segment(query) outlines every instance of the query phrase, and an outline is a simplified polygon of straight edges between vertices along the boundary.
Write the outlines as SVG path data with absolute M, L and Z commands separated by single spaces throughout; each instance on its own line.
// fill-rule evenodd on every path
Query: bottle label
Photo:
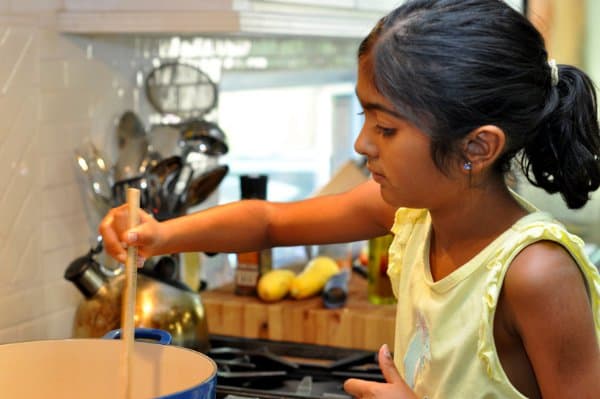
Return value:
M 255 287 L 257 284 L 259 276 L 259 270 L 257 264 L 249 264 L 239 263 L 235 275 L 235 281 L 237 286 L 246 287 Z
M 238 263 L 235 274 L 235 292 L 239 295 L 255 295 L 258 282 L 261 276 L 271 269 L 271 249 L 266 249 L 260 251 L 240 253 L 237 256 Z

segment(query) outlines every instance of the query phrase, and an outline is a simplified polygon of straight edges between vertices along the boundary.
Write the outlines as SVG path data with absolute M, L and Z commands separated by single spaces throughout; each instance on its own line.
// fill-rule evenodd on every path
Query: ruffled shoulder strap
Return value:
M 588 286 L 592 307 L 597 335 L 600 341 L 600 275 L 597 268 L 591 263 L 585 254 L 583 240 L 567 231 L 564 226 L 544 212 L 535 212 L 523 218 L 514 225 L 502 241 L 497 243 L 496 250 L 486 267 L 489 271 L 484 289 L 484 298 L 483 315 L 480 326 L 478 348 L 478 355 L 485 365 L 488 375 L 495 380 L 500 380 L 502 368 L 498 357 L 494 350 L 493 339 L 493 330 L 494 314 L 505 275 L 511 262 L 518 253 L 527 246 L 537 241 L 546 240 L 554 241 L 566 248 L 577 263 L 585 278 Z
M 406 248 L 409 248 L 409 241 L 414 240 L 423 241 L 426 235 L 429 230 L 430 220 L 429 212 L 425 209 L 400 208 L 396 211 L 394 223 L 391 229 L 394 237 L 389 249 L 389 259 L 387 272 L 392 282 L 392 288 L 396 297 L 398 297 L 397 292 L 398 286 L 397 282 L 400 276 L 404 262 L 404 257 L 406 254 Z

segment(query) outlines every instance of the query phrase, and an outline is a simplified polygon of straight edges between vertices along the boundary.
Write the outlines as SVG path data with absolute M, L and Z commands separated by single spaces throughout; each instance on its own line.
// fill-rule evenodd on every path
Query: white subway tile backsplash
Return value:
M 49 219 L 82 214 L 83 210 L 84 212 L 80 190 L 76 183 L 72 183 L 58 186 L 52 186 L 44 189 L 41 197 L 43 205 L 44 204 L 42 216 L 44 220 Z
M 37 227 L 41 218 L 41 213 L 39 203 L 39 196 L 29 195 L 23 199 L 22 206 L 18 208 L 14 207 L 15 213 L 14 218 L 9 226 L 8 236 L 11 238 L 10 245 L 6 245 L 0 249 L 0 255 L 3 262 L 3 266 L 0 270 L 0 275 L 2 281 L 17 285 L 34 277 L 37 273 L 40 255 L 39 247 L 40 237 L 40 232 Z
M 40 238 L 40 231 L 37 227 L 37 221 L 35 217 L 38 212 L 27 213 L 22 211 L 16 218 L 16 222 L 10 232 L 11 244 L 2 249 L 2 257 L 3 261 L 2 274 L 6 273 L 6 277 L 5 281 L 16 285 L 23 281 L 32 281 L 37 278 L 37 268 L 40 261 L 40 252 L 39 248 Z M 31 200 L 26 203 L 31 205 Z
M 74 89 L 95 89 L 93 91 L 105 89 L 110 86 L 110 82 L 114 77 L 114 71 L 110 70 L 106 64 L 99 63 L 95 60 L 79 59 L 70 59 L 66 61 L 65 73 L 66 87 Z
M 91 39 L 82 36 L 78 36 L 60 33 L 52 30 L 40 30 L 39 41 L 39 53 L 40 61 L 49 60 L 60 60 L 81 59 L 85 59 L 86 57 L 87 46 L 91 43 Z
M 10 129 L 13 124 L 17 114 L 23 106 L 22 101 L 17 100 L 21 97 L 27 95 L 27 92 L 33 93 L 33 90 L 21 90 L 19 94 L 11 92 L 10 96 L 0 94 L 0 149 L 4 147 L 4 143 L 9 137 Z
M 117 159 L 115 133 L 118 120 L 125 110 L 133 110 L 142 116 L 142 122 L 149 127 L 144 117 L 153 112 L 143 92 L 142 80 L 138 76 L 144 76 L 160 61 L 161 45 L 168 45 L 170 60 L 178 55 L 171 51 L 176 40 L 144 36 L 89 36 L 58 33 L 53 27 L 53 13 L 63 5 L 63 0 L 0 0 L 0 123 L 0 260 L 0 343 L 26 340 L 70 337 L 74 312 L 83 297 L 72 283 L 64 279 L 64 271 L 74 259 L 85 254 L 96 241 L 99 212 L 91 216 L 82 195 L 81 173 L 75 166 L 74 149 L 88 138 L 104 152 L 110 164 Z
M 33 32 L 29 34 L 19 37 L 16 44 L 23 47 L 14 53 L 10 53 L 10 62 L 4 62 L 11 68 L 8 76 L 2 76 L 2 82 L 0 88 L 0 92 L 5 94 L 10 92 L 13 88 L 39 87 L 39 69 L 36 34 Z
M 85 89 L 63 89 L 65 90 L 42 91 L 40 95 L 40 123 L 43 125 L 49 123 L 63 123 L 66 121 L 78 122 L 84 120 L 88 117 L 90 106 L 89 102 L 91 97 L 89 91 Z
M 0 95 L 0 156 L 3 162 L 13 163 L 16 155 L 22 152 L 21 148 L 24 142 L 31 134 L 33 128 L 38 128 L 35 120 L 37 109 L 37 93 L 33 88 L 13 89 L 9 95 Z M 19 125 L 24 118 L 29 122 L 27 126 Z M 6 172 L 0 171 L 0 179 L 6 177 L 1 174 Z M 8 157 L 8 160 L 3 157 Z
M 40 88 L 45 91 L 64 89 L 68 87 L 67 74 L 68 62 L 63 59 L 51 59 L 40 61 Z
M 122 112 L 133 107 L 134 98 L 135 77 L 151 61 L 133 57 L 138 40 L 120 38 L 94 39 L 89 37 L 59 34 L 51 29 L 48 14 L 35 16 L 35 12 L 58 7 L 59 0 L 0 1 L 0 11 L 25 11 L 28 16 L 21 18 L 0 16 L 0 183 L 0 260 L 0 343 L 26 340 L 70 337 L 75 309 L 83 297 L 72 283 L 63 278 L 65 270 L 74 259 L 85 254 L 96 241 L 99 213 L 90 218 L 82 192 L 82 176 L 75 165 L 74 149 L 86 139 L 90 139 L 107 154 L 109 163 L 115 160 L 115 126 Z
M 72 337 L 72 322 L 75 312 L 75 307 L 69 307 L 62 310 L 22 324 L 18 327 L 19 341 L 27 341 L 53 339 L 63 339 Z
M 5 329 L 0 328 L 0 344 L 3 344 L 16 342 L 20 341 L 19 328 L 20 327 L 14 326 L 13 327 L 3 328 Z
M 83 297 L 77 290 L 73 289 L 74 287 L 71 283 L 63 279 L 45 284 L 41 289 L 44 297 L 43 314 L 51 314 L 63 310 L 66 305 L 70 307 L 75 307 L 79 304 Z
M 36 341 L 45 339 L 48 326 L 47 323 L 47 316 L 42 316 L 40 318 L 23 323 L 19 325 L 18 330 L 19 340 L 20 342 L 31 341 Z
M 77 258 L 86 254 L 93 243 L 87 243 L 76 246 L 63 247 L 44 252 L 44 254 L 41 260 L 41 267 L 39 271 L 39 280 L 49 283 L 61 281 L 68 281 L 64 279 L 64 273 L 70 263 Z M 70 288 L 67 290 L 79 293 L 77 289 L 73 284 L 69 282 Z
M 11 172 L 4 181 L 4 190 L 0 199 L 0 216 L 3 221 L 0 230 L 3 234 L 7 234 L 17 223 L 25 221 L 20 216 L 21 214 L 25 218 L 29 217 L 29 212 L 33 211 L 32 216 L 38 216 L 35 211 L 42 206 L 37 202 L 34 209 L 27 209 L 23 206 L 31 196 L 39 198 L 39 186 L 39 182 L 37 154 L 37 147 L 32 139 L 30 143 L 24 143 L 24 151 L 19 158 L 15 158 L 10 164 Z
M 43 320 L 46 330 L 44 338 L 51 339 L 57 339 L 72 338 L 72 325 L 76 310 L 76 306 L 64 308 L 60 311 L 50 314 Z
M 35 30 L 24 27 L 11 26 L 4 30 L 0 40 L 0 56 L 3 61 L 0 65 L 0 93 L 5 94 L 10 86 L 12 80 L 17 73 L 30 72 L 30 66 L 22 64 L 23 57 L 37 45 L 34 44 Z M 20 67 L 24 68 L 22 72 Z
M 72 148 L 68 150 L 64 149 L 63 151 L 54 153 L 41 155 L 41 184 L 44 188 L 71 183 L 76 179 L 75 172 L 76 174 L 75 156 Z
M 43 220 L 41 224 L 42 237 L 41 238 L 42 252 L 68 247 L 79 246 L 89 243 L 92 230 L 88 224 L 84 215 L 75 215 L 58 218 Z
M 0 329 L 6 328 L 26 322 L 43 316 L 43 292 L 37 287 L 29 287 L 20 291 L 0 297 L 0 309 L 3 309 L 0 313 Z
M 65 121 L 61 123 L 49 124 L 43 127 L 43 129 L 39 132 L 38 137 L 40 145 L 40 151 L 43 156 L 51 157 L 56 154 L 68 152 L 72 154 L 75 148 L 80 145 L 83 141 L 90 133 L 90 120 L 86 120 L 73 123 L 69 121 Z
M 42 258 L 39 250 L 40 232 L 36 229 L 35 225 L 26 229 L 24 228 L 17 234 L 22 236 L 22 242 L 25 243 L 19 250 L 14 249 L 12 255 L 16 255 L 16 260 L 14 260 L 15 269 L 11 280 L 13 285 L 24 287 L 31 285 L 33 287 L 38 277 L 42 267 L 41 260 Z

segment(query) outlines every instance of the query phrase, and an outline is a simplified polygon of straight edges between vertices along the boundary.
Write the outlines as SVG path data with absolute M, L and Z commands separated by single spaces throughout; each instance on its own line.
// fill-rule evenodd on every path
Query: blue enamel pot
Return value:
M 119 398 L 122 394 L 124 384 L 121 367 L 123 344 L 121 340 L 107 338 L 119 338 L 119 330 L 108 332 L 104 339 L 75 339 L 35 341 L 0 345 L 0 386 L 2 386 L 2 397 L 19 398 L 48 397 L 66 399 L 84 398 L 89 399 Z M 171 337 L 166 331 L 152 329 L 136 329 L 136 338 L 133 351 L 133 372 L 131 376 L 132 399 L 158 398 L 163 399 L 215 399 L 217 367 L 213 360 L 201 353 L 188 349 L 169 345 Z

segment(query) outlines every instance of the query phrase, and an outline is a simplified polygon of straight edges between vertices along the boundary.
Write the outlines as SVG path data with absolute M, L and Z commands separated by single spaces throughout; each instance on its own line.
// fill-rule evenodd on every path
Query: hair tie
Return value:
M 556 86 L 559 82 L 559 78 L 558 67 L 555 59 L 551 59 L 547 62 L 550 68 L 551 76 L 551 84 L 552 86 Z

